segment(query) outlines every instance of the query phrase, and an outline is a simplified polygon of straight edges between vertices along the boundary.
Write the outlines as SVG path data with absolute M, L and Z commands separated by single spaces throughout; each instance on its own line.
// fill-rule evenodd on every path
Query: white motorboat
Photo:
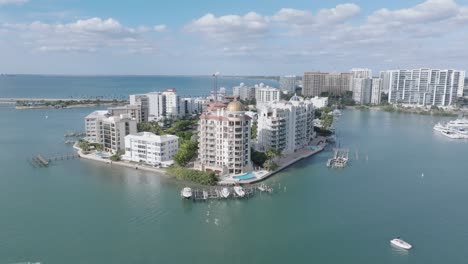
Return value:
M 407 242 L 403 240 L 398 237 L 399 238 L 392 239 L 390 242 L 392 245 L 400 248 L 408 250 L 412 248 L 412 245 Z
M 204 200 L 208 199 L 208 195 L 209 196 L 207 191 L 203 190 L 203 198 Z
M 263 192 L 267 190 L 262 186 L 258 186 L 258 188 L 257 186 L 258 190 L 262 191 Z
M 436 131 L 441 132 L 448 131 L 449 129 L 448 127 L 440 123 L 438 123 L 432 128 Z
M 236 186 L 235 185 L 234 190 L 239 197 L 244 197 L 245 195 L 245 193 L 242 187 L 240 186 Z
M 229 197 L 230 193 L 228 189 L 229 188 L 223 188 L 221 191 L 221 193 L 222 197 L 227 198 Z
M 454 139 L 461 139 L 465 138 L 465 136 L 461 134 L 456 131 L 451 130 L 449 131 L 442 131 L 441 134 L 447 137 Z
M 191 197 L 192 195 L 192 189 L 188 187 L 185 187 L 181 192 L 182 197 L 183 197 L 187 199 Z

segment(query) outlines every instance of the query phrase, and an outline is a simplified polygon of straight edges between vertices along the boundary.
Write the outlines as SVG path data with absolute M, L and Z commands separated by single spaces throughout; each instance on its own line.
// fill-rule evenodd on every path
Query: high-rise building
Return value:
M 199 126 L 199 151 L 198 160 L 195 164 L 196 169 L 204 171 L 212 171 L 221 175 L 246 173 L 252 170 L 251 155 L 251 118 L 245 114 L 244 106 L 238 101 L 234 101 L 229 103 L 226 108 L 221 102 L 218 107 L 213 106 L 211 111 L 204 112 L 200 117 Z
M 354 68 L 350 70 L 353 76 L 353 78 L 372 78 L 372 70 L 371 70 L 367 68 Z
M 255 98 L 255 87 L 253 86 L 248 86 L 243 83 L 239 83 L 241 84 L 238 86 L 233 87 L 233 93 L 234 97 L 238 97 L 241 100 L 250 100 L 254 98 Z
M 321 96 L 322 93 L 327 93 L 330 95 L 341 95 L 348 91 L 352 90 L 352 73 L 333 73 L 311 72 L 305 72 L 303 79 L 303 89 L 302 94 L 307 97 Z
M 313 128 L 314 110 L 313 103 L 310 99 L 306 100 L 298 96 L 294 96 L 288 101 L 279 101 L 263 105 L 258 108 L 257 133 L 257 141 L 256 148 L 260 151 L 266 151 L 270 149 L 277 150 L 281 150 L 283 154 L 289 154 L 308 145 L 313 137 L 314 133 Z
M 449 106 L 455 103 L 458 95 L 462 93 L 464 84 L 465 72 L 451 69 L 443 70 L 422 68 L 424 69 L 402 70 L 391 70 L 380 73 L 383 78 L 383 90 L 388 90 L 388 103 L 397 103 L 418 105 Z
M 281 91 L 279 89 L 268 86 L 266 86 L 262 83 L 258 85 L 255 85 L 255 91 L 256 95 L 255 96 L 257 105 L 261 105 L 262 104 L 277 101 L 281 100 L 280 99 L 280 95 Z
M 353 100 L 358 104 L 370 104 L 371 99 L 372 79 L 370 78 L 353 78 Z
M 370 103 L 374 105 L 377 105 L 381 103 L 381 95 L 382 79 L 378 78 L 372 78 L 371 98 L 371 102 Z
M 138 94 L 134 95 L 130 95 L 129 97 L 130 101 L 129 99 L 131 105 L 140 105 L 141 115 L 141 122 L 148 122 L 149 110 L 149 105 L 148 96 L 145 94 Z
M 143 162 L 152 165 L 158 165 L 162 163 L 170 164 L 178 150 L 178 137 L 174 135 L 164 135 L 160 136 L 149 132 L 141 132 L 139 133 L 132 134 L 125 136 L 125 153 L 122 159 L 137 162 Z
M 92 143 L 102 144 L 105 151 L 110 151 L 114 153 L 125 148 L 125 136 L 137 132 L 137 120 L 128 115 L 112 116 L 106 111 L 96 111 L 85 117 L 86 140 Z
M 281 76 L 279 81 L 280 89 L 281 91 L 291 93 L 295 93 L 297 82 L 297 77 L 294 75 L 289 75 L 285 76 Z
M 177 94 L 175 89 L 167 89 L 162 92 L 151 92 L 146 94 L 130 95 L 130 104 L 141 104 L 141 109 L 142 121 L 158 121 L 163 118 L 176 118 L 185 115 L 186 110 L 183 108 L 185 104 L 181 104 L 180 98 Z

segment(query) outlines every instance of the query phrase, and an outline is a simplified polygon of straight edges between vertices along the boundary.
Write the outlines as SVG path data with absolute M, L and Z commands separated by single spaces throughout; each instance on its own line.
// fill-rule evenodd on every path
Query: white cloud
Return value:
M 165 24 L 162 24 L 154 26 L 154 31 L 159 32 L 165 32 L 167 30 L 167 26 Z
M 236 15 L 228 15 L 217 17 L 212 14 L 207 14 L 193 21 L 184 27 L 187 32 L 200 33 L 207 37 L 221 41 L 225 41 L 242 40 L 261 37 L 265 35 L 269 32 L 269 19 L 254 12 L 250 12 L 242 16 Z
M 104 19 L 94 17 L 89 19 L 79 20 L 74 22 L 65 24 L 49 24 L 38 21 L 28 24 L 3 24 L 4 28 L 16 33 L 24 42 L 28 46 L 37 51 L 72 51 L 76 52 L 83 51 L 93 52 L 105 48 L 113 48 L 127 51 L 131 50 L 133 52 L 139 49 L 146 51 L 155 50 L 155 44 L 145 39 L 142 34 L 151 30 L 143 25 L 137 28 L 131 28 L 125 27 L 118 21 L 112 18 Z
M 300 34 L 306 34 L 311 32 L 309 31 L 314 31 L 321 30 L 321 31 L 333 29 L 334 26 L 344 23 L 360 14 L 360 7 L 355 4 L 349 3 L 345 4 L 340 4 L 333 8 L 327 9 L 321 9 L 315 14 L 307 10 L 301 10 L 289 8 L 284 8 L 280 10 L 272 16 L 272 20 L 280 23 L 284 26 L 291 29 L 291 33 L 299 35 Z
M 28 2 L 30 0 L 0 0 L 0 6 L 9 5 L 22 5 Z

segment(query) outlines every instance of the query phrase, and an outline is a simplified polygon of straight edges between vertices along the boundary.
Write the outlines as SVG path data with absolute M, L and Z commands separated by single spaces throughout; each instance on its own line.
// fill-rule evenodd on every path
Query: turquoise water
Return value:
M 241 180 L 247 180 L 252 179 L 257 177 L 251 172 L 248 173 L 242 175 L 234 176 L 233 177 L 233 178 Z
M 18 75 L 13 77 L 0 76 L 0 97 L 11 97 L 15 98 L 22 97 L 73 98 L 85 98 L 98 96 L 102 96 L 108 98 L 128 98 L 128 94 L 146 93 L 146 92 L 162 90 L 168 88 L 176 88 L 180 95 L 185 96 L 197 96 L 208 95 L 212 89 L 213 83 L 211 76 L 54 76 L 32 75 Z M 278 87 L 278 82 L 270 80 L 260 79 L 246 79 L 220 76 L 218 80 L 218 87 L 224 87 L 231 94 L 232 88 L 242 82 L 248 85 L 253 85 L 262 82 L 271 86 Z
M 466 263 L 468 239 L 468 211 L 465 206 L 468 199 L 468 141 L 450 140 L 433 132 L 432 125 L 447 118 L 368 111 L 345 111 L 336 125 L 341 146 L 350 149 L 350 162 L 347 168 L 340 170 L 326 169 L 325 162 L 333 153 L 325 151 L 289 167 L 266 182 L 275 189 L 275 194 L 261 194 L 251 199 L 195 203 L 180 199 L 180 191 L 186 184 L 151 173 L 84 160 L 62 161 L 44 169 L 33 169 L 25 160 L 37 152 L 48 155 L 72 152 L 72 147 L 64 143 L 63 134 L 71 130 L 83 130 L 83 119 L 92 109 L 36 110 L 17 111 L 10 105 L 0 105 L 0 234 L 0 263 L 39 261 L 44 264 L 81 263 L 354 263 Z M 415 246 L 409 253 L 390 247 L 389 241 L 398 235 Z

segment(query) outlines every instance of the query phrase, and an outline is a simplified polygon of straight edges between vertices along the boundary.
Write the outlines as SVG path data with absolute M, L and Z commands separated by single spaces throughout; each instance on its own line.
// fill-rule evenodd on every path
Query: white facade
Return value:
M 238 86 L 233 87 L 233 93 L 234 97 L 238 97 L 241 100 L 247 100 L 254 99 L 255 97 L 255 87 L 251 86 L 248 86 L 243 83 L 239 83 L 241 84 Z
M 297 83 L 297 79 L 295 75 L 289 75 L 285 76 L 281 76 L 280 79 L 279 84 L 280 82 L 280 89 L 281 91 L 291 93 L 295 93 Z
M 310 99 L 306 100 L 297 96 L 293 96 L 290 101 L 281 101 L 263 105 L 258 109 L 257 134 L 257 141 L 256 148 L 260 151 L 266 151 L 270 149 L 277 150 L 281 150 L 283 154 L 289 154 L 308 145 L 314 134 L 313 128 L 314 110 L 313 103 Z
M 465 72 L 451 69 L 446 70 L 432 69 L 414 69 L 412 70 L 392 70 L 380 73 L 383 78 L 383 90 L 388 90 L 389 95 L 388 100 L 389 103 L 398 103 L 416 105 L 449 106 L 455 103 L 458 95 L 463 91 Z
M 358 104 L 370 104 L 371 100 L 372 80 L 371 78 L 353 78 L 353 100 Z
M 92 143 L 102 144 L 105 150 L 115 153 L 119 150 L 123 150 L 125 146 L 125 142 L 124 139 L 126 135 L 137 132 L 137 123 L 136 119 L 132 119 L 129 115 L 111 116 L 109 115 L 108 111 L 96 111 L 85 117 L 86 136 L 86 140 Z
M 371 99 L 371 104 L 377 105 L 381 103 L 381 93 L 382 83 L 382 79 L 378 78 L 372 78 L 372 82 Z
M 200 117 L 199 126 L 199 151 L 198 160 L 195 164 L 196 169 L 204 171 L 212 171 L 221 175 L 246 173 L 252 170 L 251 155 L 251 118 L 245 114 L 243 105 L 239 101 L 235 101 L 228 104 L 227 107 L 220 107 L 208 112 L 204 112 Z
M 350 70 L 353 76 L 353 78 L 372 78 L 372 70 L 367 68 L 354 68 Z
M 125 136 L 125 155 L 121 158 L 135 162 L 143 162 L 152 165 L 158 165 L 162 163 L 170 164 L 178 150 L 178 137 L 173 135 L 167 135 L 159 136 L 149 132 L 142 132 L 140 133 L 132 134 Z
M 280 95 L 281 91 L 279 89 L 267 86 L 266 86 L 262 83 L 258 85 L 255 85 L 255 91 L 256 95 L 255 96 L 257 105 L 262 105 L 260 104 L 268 103 L 281 100 L 280 99 Z
M 177 94 L 175 89 L 167 89 L 162 92 L 151 92 L 146 94 L 130 95 L 130 104 L 141 104 L 141 109 L 142 121 L 158 121 L 163 118 L 176 118 L 185 114 L 184 104 L 181 104 L 181 99 Z
M 328 106 L 328 97 L 320 97 L 316 96 L 311 98 L 310 99 L 310 100 L 312 103 L 314 107 L 314 108 L 318 109 L 323 108 Z

